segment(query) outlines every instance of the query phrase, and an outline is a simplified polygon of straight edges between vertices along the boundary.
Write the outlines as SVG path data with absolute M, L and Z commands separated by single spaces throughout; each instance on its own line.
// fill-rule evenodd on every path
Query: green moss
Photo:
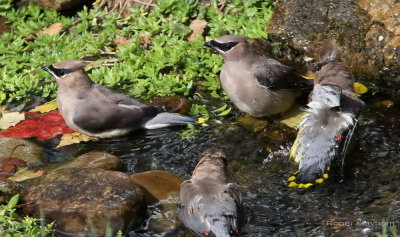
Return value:
M 265 26 L 271 15 L 271 4 L 267 1 L 242 1 L 236 0 L 226 1 L 225 6 L 219 6 L 215 0 L 207 6 L 194 1 L 160 0 L 154 10 L 149 12 L 139 8 L 134 9 L 130 17 L 124 18 L 100 9 L 89 10 L 85 8 L 74 17 L 65 17 L 54 11 L 40 9 L 36 6 L 30 5 L 16 9 L 12 7 L 11 0 L 0 0 L 0 15 L 6 17 L 13 30 L 3 35 L 0 40 L 0 103 L 13 102 L 24 102 L 34 95 L 52 99 L 56 97 L 56 86 L 51 76 L 41 70 L 40 66 L 68 59 L 77 59 L 93 56 L 99 58 L 98 64 L 113 59 L 113 66 L 100 66 L 90 70 L 90 76 L 96 82 L 139 98 L 179 94 L 188 95 L 193 83 L 200 83 L 207 87 L 213 97 L 224 97 L 218 81 L 218 74 L 223 60 L 203 46 L 201 39 L 191 42 L 185 40 L 191 31 L 189 25 L 192 20 L 199 18 L 207 20 L 208 24 L 205 35 L 209 39 L 225 34 L 243 34 L 252 37 L 266 37 Z M 62 33 L 55 35 L 40 35 L 31 41 L 25 39 L 28 35 L 36 33 L 58 22 L 63 24 Z M 112 42 L 120 36 L 132 39 L 126 46 L 118 46 L 114 54 Z M 140 34 L 147 34 L 150 38 L 151 46 L 147 49 L 141 48 Z

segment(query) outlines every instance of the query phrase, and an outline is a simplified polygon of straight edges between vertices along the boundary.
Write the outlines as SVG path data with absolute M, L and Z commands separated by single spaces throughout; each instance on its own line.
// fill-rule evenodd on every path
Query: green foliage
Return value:
M 90 72 L 90 76 L 96 82 L 139 98 L 179 94 L 188 95 L 193 84 L 200 84 L 208 89 L 214 98 L 225 98 L 219 83 L 218 76 L 222 62 L 221 58 L 203 46 L 199 36 L 197 41 L 189 42 L 185 39 L 191 31 L 189 27 L 190 22 L 197 18 L 206 19 L 208 25 L 204 34 L 207 39 L 215 38 L 223 34 L 242 34 L 252 37 L 266 37 L 265 26 L 271 15 L 271 5 L 268 1 L 254 0 L 247 1 L 229 0 L 223 2 L 212 0 L 209 6 L 192 0 L 159 0 L 155 9 L 149 13 L 142 8 L 133 9 L 131 17 L 122 18 L 113 13 L 108 13 L 106 9 L 90 9 L 85 8 L 74 17 L 65 17 L 55 11 L 43 10 L 31 4 L 17 9 L 13 8 L 11 0 L 0 0 L 0 15 L 4 15 L 12 27 L 12 31 L 3 35 L 0 40 L 0 103 L 11 102 L 23 102 L 35 95 L 51 99 L 55 98 L 56 86 L 51 76 L 41 70 L 40 66 L 68 59 L 77 59 L 87 57 L 99 58 L 100 63 L 112 59 L 115 64 L 111 67 L 102 66 L 93 68 Z M 59 35 L 37 35 L 33 41 L 26 37 L 47 28 L 54 23 L 63 23 L 63 30 Z M 117 46 L 115 53 L 112 42 L 119 37 L 125 37 L 131 40 L 126 46 Z M 146 48 L 142 47 L 140 37 L 143 33 L 149 37 L 150 47 Z
M 9 237 L 34 237 L 49 236 L 53 236 L 53 224 L 44 225 L 40 223 L 40 220 L 33 218 L 27 216 L 23 218 L 19 217 L 16 213 L 16 204 L 18 203 L 19 195 L 17 194 L 10 199 L 8 203 L 4 205 L 0 205 L 0 236 Z

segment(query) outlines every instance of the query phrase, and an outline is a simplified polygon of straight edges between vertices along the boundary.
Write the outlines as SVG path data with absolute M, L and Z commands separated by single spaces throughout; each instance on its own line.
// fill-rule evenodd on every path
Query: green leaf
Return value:
M 11 209 L 15 207 L 17 205 L 19 198 L 19 194 L 14 195 L 8 202 L 7 207 L 7 208 Z
M 225 110 L 222 112 L 216 115 L 219 116 L 223 116 L 228 115 L 231 111 L 232 107 L 230 107 L 226 110 Z

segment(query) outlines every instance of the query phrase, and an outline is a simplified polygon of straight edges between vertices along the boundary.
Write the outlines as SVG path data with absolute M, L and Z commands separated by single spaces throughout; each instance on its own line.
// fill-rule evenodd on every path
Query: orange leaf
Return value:
M 40 36 L 40 34 L 44 34 L 51 35 L 58 34 L 62 31 L 63 25 L 62 23 L 55 23 L 51 25 L 46 29 L 45 29 L 38 33 Z

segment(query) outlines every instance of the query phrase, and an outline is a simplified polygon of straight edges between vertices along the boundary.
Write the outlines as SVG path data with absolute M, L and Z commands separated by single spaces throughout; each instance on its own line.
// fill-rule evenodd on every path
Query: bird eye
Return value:
M 229 43 L 222 44 L 220 48 L 222 50 L 225 52 L 231 49 L 236 45 L 239 43 L 237 42 L 227 42 Z
M 63 69 L 59 69 L 57 72 L 57 75 L 60 77 L 65 75 L 66 73 L 67 72 Z

